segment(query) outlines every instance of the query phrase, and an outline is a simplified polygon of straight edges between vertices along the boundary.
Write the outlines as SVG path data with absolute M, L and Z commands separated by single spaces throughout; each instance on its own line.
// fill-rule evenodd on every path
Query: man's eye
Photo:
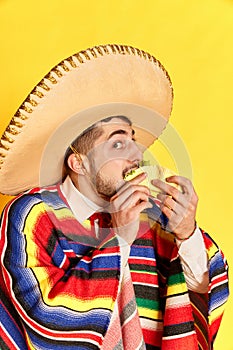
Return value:
M 113 148 L 118 149 L 124 148 L 123 147 L 123 142 L 121 141 L 116 141 L 115 143 L 114 141 Z

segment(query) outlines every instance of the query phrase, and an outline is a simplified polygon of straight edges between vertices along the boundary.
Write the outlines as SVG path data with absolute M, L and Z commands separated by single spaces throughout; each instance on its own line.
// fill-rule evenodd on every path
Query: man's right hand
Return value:
M 145 186 L 139 184 L 146 178 L 146 174 L 142 173 L 131 180 L 126 182 L 110 200 L 110 212 L 111 214 L 113 227 L 118 235 L 122 237 L 126 241 L 130 244 L 135 240 L 138 232 L 139 227 L 139 223 L 140 213 L 144 210 L 153 206 L 149 201 L 150 190 Z

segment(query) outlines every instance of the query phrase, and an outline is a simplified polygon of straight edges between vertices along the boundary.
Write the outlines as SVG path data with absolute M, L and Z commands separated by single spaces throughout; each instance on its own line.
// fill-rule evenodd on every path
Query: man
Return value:
M 149 188 L 141 184 L 146 177 L 145 172 L 128 181 L 124 180 L 129 172 L 138 168 L 143 159 L 143 154 L 139 146 L 147 147 L 162 132 L 171 111 L 172 93 L 169 77 L 162 67 L 150 55 L 132 48 L 113 45 L 91 49 L 62 62 L 56 69 L 64 69 L 62 81 L 53 82 L 55 69 L 37 87 L 12 120 L 1 141 L 3 161 L 0 177 L 6 181 L 0 190 L 5 193 L 20 193 L 5 209 L 2 216 L 1 264 L 2 313 L 3 317 L 2 340 L 3 349 L 186 349 L 211 349 L 220 323 L 223 305 L 228 296 L 227 277 L 227 265 L 221 252 L 208 235 L 198 228 L 195 221 L 197 196 L 190 181 L 177 175 L 167 178 L 165 182 L 154 178 L 153 183 L 160 191 L 158 199 L 152 198 Z M 17 117 L 27 122 L 11 143 L 9 134 L 16 125 Z M 45 94 L 45 90 L 50 92 L 39 101 L 34 100 L 36 93 Z M 16 167 L 21 144 L 20 168 Z M 43 125 L 44 130 L 35 129 L 35 125 Z M 17 170 L 22 176 L 13 171 L 12 163 Z M 77 73 L 77 58 L 81 64 Z M 54 89 L 47 81 L 57 85 Z M 172 186 L 179 185 L 179 189 Z

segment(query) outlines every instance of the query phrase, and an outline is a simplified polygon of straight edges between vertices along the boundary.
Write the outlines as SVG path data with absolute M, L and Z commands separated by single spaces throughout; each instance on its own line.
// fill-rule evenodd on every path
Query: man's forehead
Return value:
M 133 135 L 134 133 L 133 129 L 131 124 L 125 120 L 115 117 L 117 118 L 111 118 L 111 120 L 107 121 L 100 121 L 96 126 L 102 128 L 103 132 L 100 138 L 101 139 L 106 139 L 106 140 L 117 134 L 120 134 Z
M 97 122 L 97 125 L 105 126 L 106 125 L 115 125 L 113 124 L 119 125 L 117 124 L 130 125 L 131 123 L 131 122 L 128 118 L 121 116 L 123 117 L 119 116 L 114 116 L 116 117 L 111 117 L 100 120 L 102 121 Z

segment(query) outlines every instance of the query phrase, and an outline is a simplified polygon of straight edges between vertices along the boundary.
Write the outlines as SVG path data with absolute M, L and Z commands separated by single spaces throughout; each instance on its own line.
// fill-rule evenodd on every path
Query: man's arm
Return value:
M 209 272 L 208 259 L 206 249 L 203 238 L 202 234 L 199 228 L 197 227 L 192 235 L 189 239 L 185 240 L 180 240 L 176 239 L 176 243 L 179 249 L 178 252 L 180 257 L 181 263 L 183 269 L 186 282 L 189 289 L 196 292 L 201 293 L 207 293 L 209 285 Z

